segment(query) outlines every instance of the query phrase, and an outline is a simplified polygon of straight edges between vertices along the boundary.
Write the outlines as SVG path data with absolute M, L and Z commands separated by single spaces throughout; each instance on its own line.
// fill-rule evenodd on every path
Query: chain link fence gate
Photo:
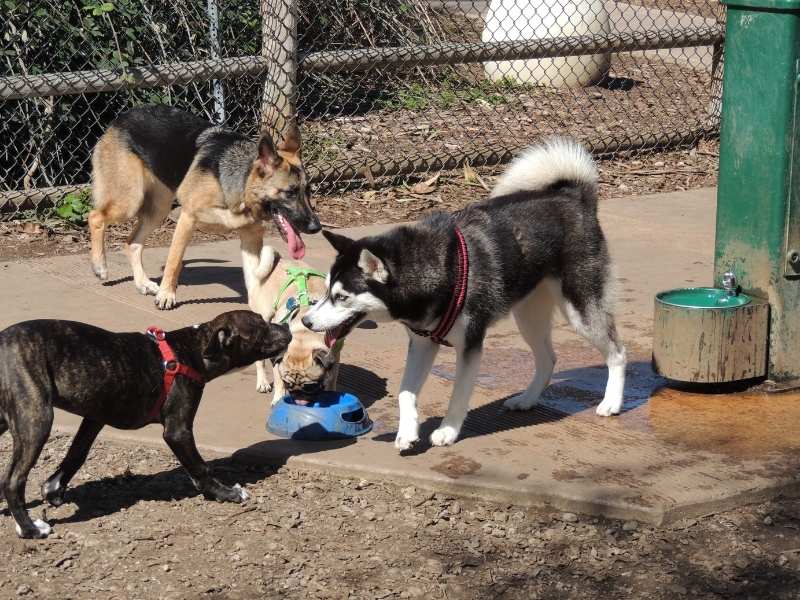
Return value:
M 178 0 L 168 3 L 140 0 L 98 1 L 0 0 L 0 211 L 6 218 L 26 209 L 51 206 L 71 191 L 87 188 L 92 147 L 112 119 L 132 105 L 154 102 L 174 104 L 255 137 L 261 127 L 280 128 L 296 112 L 303 132 L 305 159 L 314 183 L 326 187 L 459 167 L 500 164 L 517 150 L 552 132 L 574 135 L 600 156 L 644 152 L 690 144 L 718 133 L 724 12 L 716 0 Z

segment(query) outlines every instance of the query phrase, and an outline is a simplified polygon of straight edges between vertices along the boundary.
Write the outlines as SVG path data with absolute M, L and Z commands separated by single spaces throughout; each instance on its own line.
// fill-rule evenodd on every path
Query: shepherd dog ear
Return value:
M 281 159 L 275 147 L 271 136 L 266 132 L 261 135 L 258 144 L 258 158 L 255 162 L 262 176 L 270 175 L 281 165 Z
M 292 118 L 287 125 L 282 141 L 278 144 L 277 149 L 280 152 L 296 157 L 296 158 L 299 163 L 301 144 L 301 138 L 300 131 L 295 118 Z
M 231 345 L 235 336 L 228 327 L 222 327 L 213 332 L 202 353 L 203 358 L 209 360 L 218 360 Z
M 344 253 L 353 244 L 353 240 L 345 236 L 334 233 L 328 230 L 322 230 L 323 235 L 333 248 L 340 254 Z

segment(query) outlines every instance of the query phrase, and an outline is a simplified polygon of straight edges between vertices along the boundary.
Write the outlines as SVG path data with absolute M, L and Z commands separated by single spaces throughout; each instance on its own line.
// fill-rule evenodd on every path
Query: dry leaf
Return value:
M 437 173 L 437 174 L 425 181 L 417 183 L 410 188 L 410 192 L 416 194 L 427 194 L 431 193 L 436 190 L 436 185 L 441 174 Z
M 463 170 L 464 178 L 465 183 L 470 184 L 478 183 L 478 178 L 477 174 L 473 168 L 469 164 L 465 162 L 463 166 Z
M 364 175 L 366 179 L 371 187 L 375 187 L 375 179 L 373 175 L 369 166 L 370 165 L 365 165 L 364 171 Z
M 40 234 L 43 228 L 37 223 L 29 222 L 25 222 L 22 227 L 22 231 L 27 234 L 31 234 L 36 235 Z

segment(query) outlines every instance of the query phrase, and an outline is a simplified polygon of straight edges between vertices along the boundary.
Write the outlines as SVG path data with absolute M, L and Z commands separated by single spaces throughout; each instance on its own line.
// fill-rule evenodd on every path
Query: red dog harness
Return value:
M 408 328 L 419 336 L 430 337 L 433 342 L 447 346 L 452 346 L 445 339 L 453 326 L 464 305 L 468 281 L 469 261 L 468 251 L 464 237 L 460 229 L 456 225 L 454 229 L 457 239 L 456 283 L 451 300 L 439 323 L 433 331 L 421 330 L 410 327 Z
M 149 422 L 158 422 L 161 410 L 173 386 L 176 375 L 182 375 L 201 385 L 205 383 L 204 377 L 197 371 L 191 367 L 178 362 L 174 353 L 165 338 L 165 333 L 162 329 L 155 327 L 149 327 L 146 332 L 156 343 L 161 354 L 165 371 L 161 393 L 159 398 L 146 417 Z

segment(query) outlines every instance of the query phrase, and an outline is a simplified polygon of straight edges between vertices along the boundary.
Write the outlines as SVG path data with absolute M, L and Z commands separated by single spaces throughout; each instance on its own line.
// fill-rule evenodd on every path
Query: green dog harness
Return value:
M 290 296 L 286 302 L 286 307 L 287 311 L 278 323 L 287 325 L 300 309 L 302 307 L 307 307 L 313 304 L 308 291 L 308 279 L 311 277 L 319 277 L 325 279 L 326 275 L 313 269 L 291 267 L 286 269 L 287 278 L 280 289 L 273 306 L 273 310 L 277 312 L 280 305 L 282 297 L 290 286 L 295 285 L 297 289 L 297 298 Z M 327 332 L 325 338 L 326 345 L 333 350 L 339 352 L 343 346 L 345 339 L 332 340 Z
M 312 304 L 308 290 L 308 281 L 309 277 L 319 277 L 325 279 L 326 275 L 310 268 L 301 268 L 291 267 L 286 269 L 287 277 L 280 289 L 273 305 L 273 310 L 277 311 L 281 303 L 282 297 L 290 286 L 295 285 L 297 289 L 297 299 L 293 296 L 286 301 L 287 312 L 280 321 L 281 325 L 289 322 L 295 313 L 302 307 L 307 307 Z

